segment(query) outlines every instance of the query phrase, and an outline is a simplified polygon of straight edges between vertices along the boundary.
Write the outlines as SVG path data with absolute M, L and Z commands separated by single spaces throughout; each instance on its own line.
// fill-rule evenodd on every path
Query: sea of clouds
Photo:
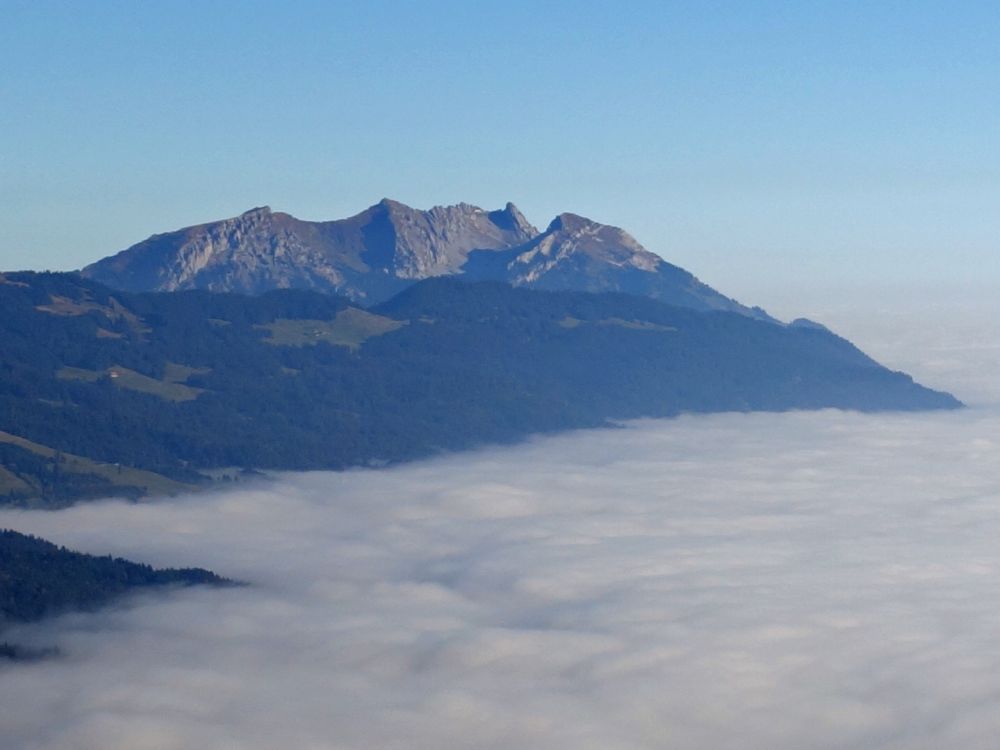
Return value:
M 0 511 L 0 524 L 86 551 L 115 554 L 161 566 L 199 565 L 252 584 L 234 589 L 197 588 L 138 598 L 98 613 L 71 615 L 4 634 L 9 640 L 37 646 L 60 644 L 62 658 L 0 667 L 0 747 L 15 749 L 327 748 L 476 749 L 591 748 L 994 748 L 1000 728 L 1000 413 L 988 405 L 998 392 L 987 369 L 997 353 L 972 322 L 964 339 L 937 323 L 906 328 L 909 347 L 893 321 L 868 329 L 867 349 L 897 368 L 914 361 L 922 378 L 941 388 L 950 377 L 966 385 L 975 407 L 950 414 L 870 415 L 836 412 L 702 416 L 633 423 L 619 430 L 586 431 L 382 470 L 293 474 L 239 489 L 139 504 L 103 501 L 56 512 Z

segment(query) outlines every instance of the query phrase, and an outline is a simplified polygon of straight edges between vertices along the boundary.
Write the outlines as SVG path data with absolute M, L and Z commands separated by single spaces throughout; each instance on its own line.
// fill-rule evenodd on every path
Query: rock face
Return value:
M 435 276 L 462 275 L 475 280 L 500 280 L 519 286 L 553 290 L 616 291 L 642 295 L 701 310 L 725 310 L 769 320 L 762 310 L 746 307 L 712 289 L 686 271 L 649 252 L 625 231 L 569 213 L 561 214 L 540 234 L 511 202 L 502 210 L 487 211 L 467 203 L 421 211 L 386 198 L 354 217 L 328 222 L 308 222 L 264 207 L 251 210 L 237 217 L 155 236 L 81 270 L 84 276 L 125 291 L 170 291 L 193 288 L 254 294 L 277 288 L 309 288 L 341 295 L 368 305 L 383 301 L 417 280 Z
M 360 302 L 379 302 L 419 279 L 458 272 L 471 249 L 507 249 L 527 242 L 538 233 L 511 203 L 503 210 L 489 212 L 467 204 L 419 211 L 386 199 L 355 216 L 331 222 L 308 222 L 264 207 L 252 209 L 237 217 L 154 236 L 82 270 L 84 276 L 126 291 L 173 291 L 191 288 L 254 294 L 277 288 L 308 288 L 339 294 Z
M 714 290 L 687 271 L 671 264 L 644 248 L 637 240 L 620 228 L 601 224 L 571 213 L 564 213 L 555 218 L 544 232 L 525 245 L 509 251 L 497 252 L 473 251 L 464 269 L 469 276 L 479 279 L 503 280 L 514 285 L 547 290 L 574 290 L 596 292 L 614 291 L 651 297 L 672 304 L 704 311 L 721 310 L 739 313 L 761 319 L 772 320 L 761 308 L 748 308 Z

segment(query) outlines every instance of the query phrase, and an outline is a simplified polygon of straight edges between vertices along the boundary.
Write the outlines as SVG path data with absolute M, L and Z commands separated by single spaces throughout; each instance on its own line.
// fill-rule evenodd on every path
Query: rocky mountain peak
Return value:
M 281 214 L 275 214 L 269 206 L 261 206 L 250 209 L 231 219 L 225 221 L 221 224 L 228 229 L 233 230 L 259 231 L 266 230 L 276 216 L 281 216 Z
M 327 222 L 309 222 L 261 205 L 232 218 L 157 235 L 82 269 L 82 274 L 112 287 L 133 291 L 169 291 L 194 288 L 254 294 L 274 288 L 309 288 L 342 295 L 369 305 L 388 298 L 415 281 L 433 276 L 460 275 L 472 279 L 492 279 L 535 288 L 628 292 L 698 309 L 725 310 L 766 319 L 766 314 L 737 304 L 649 251 L 624 230 L 572 213 L 560 213 L 541 234 L 512 202 L 490 212 L 468 202 L 422 210 L 385 197 L 356 216 Z
M 538 231 L 524 216 L 518 208 L 511 202 L 507 202 L 504 209 L 490 212 L 489 215 L 490 220 L 500 228 L 508 231 L 520 233 L 529 239 L 537 235 Z
M 385 197 L 372 207 L 372 209 L 380 209 L 391 213 L 406 212 L 414 211 L 408 206 L 398 201 Z
M 652 272 L 663 261 L 660 257 L 648 251 L 633 237 L 624 230 L 614 226 L 603 224 L 583 216 L 571 213 L 562 213 L 551 222 L 543 237 L 543 243 L 564 253 L 585 253 L 603 261 L 620 265 L 624 263 Z
M 606 226 L 585 217 L 575 214 L 566 212 L 560 214 L 551 221 L 546 231 L 551 233 L 558 232 L 567 232 L 571 233 L 579 231 L 586 228 Z
M 510 249 L 530 241 L 538 232 L 515 210 L 487 211 L 473 204 L 463 203 L 447 206 L 436 206 L 426 211 L 416 210 L 394 201 L 384 201 L 382 215 L 387 223 L 380 226 L 379 241 L 366 256 L 366 262 L 387 270 L 400 279 L 417 279 L 460 272 L 470 252 L 477 250 L 493 251 Z

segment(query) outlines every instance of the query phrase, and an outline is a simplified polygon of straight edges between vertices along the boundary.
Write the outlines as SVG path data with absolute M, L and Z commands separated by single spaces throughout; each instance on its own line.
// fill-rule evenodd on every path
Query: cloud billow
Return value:
M 870 416 L 833 412 L 696 417 L 636 423 L 623 430 L 584 432 L 386 470 L 295 474 L 243 489 L 146 504 L 98 503 L 51 513 L 3 511 L 0 523 L 87 551 L 117 554 L 159 565 L 201 565 L 255 583 L 248 588 L 187 590 L 136 599 L 103 613 L 70 615 L 12 636 L 35 644 L 60 643 L 65 658 L 0 670 L 0 734 L 9 748 L 579 748 L 906 747 L 980 746 L 999 729 L 991 707 L 1000 686 L 998 539 L 1000 532 L 1000 416 L 988 410 L 953 414 Z

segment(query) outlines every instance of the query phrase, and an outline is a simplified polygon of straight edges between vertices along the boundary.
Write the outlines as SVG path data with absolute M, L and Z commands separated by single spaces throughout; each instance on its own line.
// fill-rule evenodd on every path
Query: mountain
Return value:
M 443 277 L 420 281 L 378 306 L 362 309 L 350 300 L 306 290 L 279 290 L 255 296 L 195 291 L 134 294 L 116 291 L 75 274 L 16 273 L 0 276 L 0 499 L 16 504 L 57 505 L 88 497 L 183 492 L 221 476 L 239 478 L 234 469 L 330 469 L 395 462 L 563 429 L 601 426 L 615 420 L 696 412 L 841 408 L 871 411 L 957 408 L 955 397 L 924 388 L 904 374 L 887 370 L 835 334 L 814 325 L 781 326 L 730 312 L 692 310 L 636 295 L 536 290 Z
M 671 264 L 647 250 L 629 234 L 620 228 L 601 224 L 575 214 L 565 213 L 555 218 L 545 231 L 526 244 L 510 250 L 474 250 L 462 271 L 471 279 L 504 281 L 513 285 L 546 290 L 574 290 L 596 292 L 614 291 L 651 297 L 671 304 L 704 311 L 717 310 L 729 311 L 776 322 L 760 308 L 748 308 L 714 290 L 687 271 Z
M 279 288 L 305 288 L 344 296 L 355 301 L 370 303 L 384 300 L 416 280 L 433 276 L 459 273 L 471 249 L 504 250 L 523 244 L 538 234 L 512 203 L 502 210 L 488 211 L 465 204 L 422 211 L 385 199 L 350 219 L 312 223 L 262 206 L 234 218 L 200 225 L 152 237 L 82 270 L 84 276 L 113 287 L 130 291 L 170 291 L 197 289 L 255 294 Z
M 305 288 L 335 294 L 369 305 L 381 302 L 420 279 L 455 274 L 474 280 L 493 280 L 531 288 L 601 292 L 614 291 L 643 295 L 700 310 L 727 310 L 770 321 L 762 309 L 745 307 L 699 281 L 693 275 L 650 252 L 623 230 L 568 213 L 561 214 L 540 234 L 511 202 L 503 210 L 489 211 L 467 204 L 420 210 L 386 199 L 355 216 L 338 221 L 308 222 L 265 208 L 254 209 L 237 217 L 155 236 L 82 269 L 83 276 L 124 291 L 169 291 L 199 289 L 256 294 L 278 288 Z

